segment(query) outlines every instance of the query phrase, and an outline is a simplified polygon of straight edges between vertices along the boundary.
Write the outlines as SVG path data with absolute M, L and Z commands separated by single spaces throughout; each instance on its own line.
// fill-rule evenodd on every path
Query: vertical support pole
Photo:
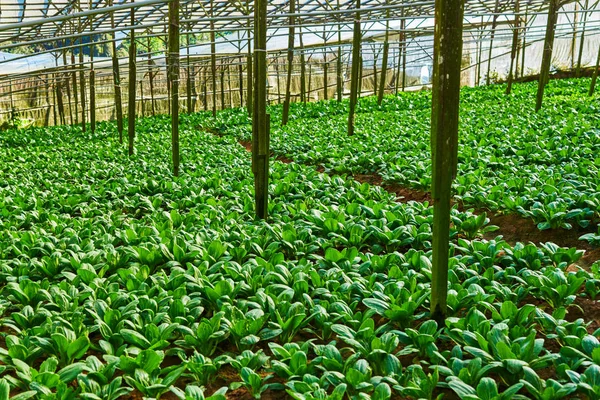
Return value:
M 113 30 L 111 46 L 112 48 L 111 54 L 112 58 L 113 78 L 114 94 L 116 114 L 118 135 L 120 143 L 123 143 L 123 119 L 122 98 L 120 76 L 120 72 L 119 61 L 117 51 L 116 38 L 116 34 Z M 115 29 L 115 24 L 114 11 L 110 12 L 111 29 Z M 113 0 L 109 0 L 111 7 L 113 4 Z
M 135 31 L 134 27 L 135 23 L 135 12 L 134 8 L 131 8 L 130 13 L 130 22 L 131 26 L 129 40 L 130 38 L 129 58 L 128 106 L 128 152 L 129 156 L 133 155 L 134 151 L 135 125 L 136 109 L 136 77 L 137 73 L 136 66 L 136 48 Z M 131 0 L 132 4 L 135 0 Z
M 56 89 L 56 99 L 58 108 L 58 112 L 60 121 L 63 125 L 66 124 L 63 96 L 62 87 L 62 78 L 59 74 L 57 78 Z M 12 104 L 11 107 L 12 109 Z
M 300 65 L 301 69 L 300 84 L 300 98 L 301 102 L 306 103 L 307 99 L 306 98 L 306 64 L 304 48 L 303 41 L 303 37 L 301 23 L 299 20 L 300 27 L 299 28 L 300 54 Z
M 585 36 L 587 20 L 588 12 L 587 12 L 589 5 L 589 0 L 586 0 L 585 5 L 585 9 L 582 18 L 582 24 L 583 22 L 581 37 L 579 46 L 578 59 L 577 64 L 576 77 L 581 77 L 581 70 L 582 58 L 585 40 Z
M 376 52 L 374 48 L 373 49 L 373 96 L 378 96 L 378 71 L 377 64 L 379 56 L 379 52 Z
M 139 81 L 139 86 L 140 100 L 139 105 L 140 103 L 140 113 L 142 118 L 146 116 L 145 109 L 146 109 L 145 104 L 144 92 L 143 87 L 143 81 L 141 78 Z
M 80 38 L 79 57 L 79 81 L 80 87 L 81 109 L 81 117 L 82 131 L 85 132 L 86 130 L 86 119 L 87 114 L 86 99 L 86 84 L 84 64 L 84 58 L 83 51 L 84 47 L 82 38 Z
M 248 50 L 247 59 L 247 94 L 247 99 L 246 103 L 248 115 L 252 115 L 254 110 L 253 103 L 254 96 L 253 93 L 253 85 L 254 87 L 253 78 L 253 68 L 252 47 L 250 18 L 247 21 L 247 46 Z M 248 13 L 249 16 L 249 10 Z
M 96 75 L 94 67 L 94 55 L 95 47 L 93 43 L 93 35 L 92 37 L 92 43 L 90 46 L 90 78 L 89 76 L 90 84 L 90 129 L 93 135 L 95 133 L 96 125 Z
M 577 36 L 578 14 L 578 3 L 574 3 L 573 22 L 572 21 L 573 29 L 573 33 L 571 43 L 570 53 L 571 57 L 571 70 L 575 70 L 575 51 L 577 43 Z
M 405 29 L 406 23 L 404 18 L 402 21 L 403 39 L 402 58 L 403 56 L 402 63 L 402 92 L 404 92 L 406 88 L 406 72 L 407 56 L 408 38 Z
M 208 103 L 207 84 L 206 71 L 206 67 L 204 67 L 202 71 L 202 85 L 203 99 L 204 111 L 208 111 Z
M 600 70 L 600 46 L 598 50 L 598 55 L 597 57 L 595 70 L 594 70 L 592 78 L 589 92 L 589 96 L 592 96 L 594 93 L 597 80 Z
M 73 91 L 75 111 L 74 113 L 75 117 L 75 124 L 79 124 L 79 103 L 77 85 L 77 71 L 78 67 L 76 66 L 74 50 L 73 48 L 71 51 L 71 57 L 72 71 L 71 75 L 72 79 Z M 73 40 L 71 40 L 71 44 L 75 44 Z
M 362 56 L 360 56 L 359 66 L 359 70 L 358 89 L 357 94 L 358 98 L 362 97 L 363 74 L 364 68 L 364 61 Z
M 212 107 L 213 117 L 216 117 L 217 105 L 216 77 L 216 42 L 214 20 L 211 18 L 214 17 L 214 4 L 213 0 L 211 0 L 210 3 L 211 10 L 210 13 L 211 17 L 210 26 L 211 54 L 211 71 L 212 95 Z
M 325 56 L 323 65 L 324 81 L 324 89 L 323 98 L 324 100 L 328 100 L 328 74 L 329 64 L 327 61 L 326 56 Z
M 168 16 L 169 22 L 169 42 L 169 58 L 168 73 L 170 76 L 171 88 L 171 116 L 172 152 L 173 172 L 174 176 L 179 176 L 180 157 L 179 150 L 179 81 L 180 77 L 179 60 L 179 0 L 172 0 L 169 4 L 169 12 Z
M 229 107 L 233 109 L 233 95 L 231 79 L 231 71 L 230 67 L 231 63 L 231 60 L 228 60 L 227 67 L 226 66 L 227 78 L 227 87 L 229 102 Z
M 448 262 L 449 250 L 449 236 L 451 201 L 451 185 L 457 170 L 460 82 L 462 51 L 462 33 L 464 6 L 464 0 L 436 0 L 435 12 L 433 78 L 431 132 L 432 166 L 432 194 L 434 206 L 433 239 L 432 248 L 433 252 L 431 306 L 431 317 L 443 325 L 447 311 Z
M 514 73 L 515 59 L 517 56 L 518 49 L 519 29 L 520 25 L 519 10 L 519 0 L 516 0 L 515 7 L 515 19 L 513 23 L 513 33 L 511 53 L 511 59 L 508 78 L 507 87 L 505 92 L 508 96 L 511 92 L 513 83 Z
M 342 55 L 341 32 L 342 28 L 341 23 L 338 26 L 338 47 L 336 63 L 336 81 L 337 99 L 338 103 L 342 101 L 343 93 L 343 86 L 344 86 L 343 82 L 342 61 Z M 337 0 L 337 9 L 340 10 L 340 0 Z M 341 15 L 340 20 L 341 22 Z
M 277 93 L 277 103 L 280 103 L 281 101 L 281 90 L 279 68 L 279 57 L 277 57 L 274 64 L 276 77 Z
M 220 88 L 221 106 L 221 110 L 224 110 L 225 108 L 225 68 L 223 64 L 223 61 L 221 61 L 220 70 Z
M 496 0 L 495 4 L 494 13 L 492 21 L 492 27 L 490 41 L 490 47 L 488 53 L 488 58 L 486 78 L 486 85 L 490 85 L 490 80 L 491 66 L 492 56 L 493 44 L 495 36 L 497 22 L 498 18 L 499 6 L 499 0 Z
M 479 30 L 478 51 L 477 57 L 476 80 L 476 86 L 480 86 L 481 80 L 481 68 L 483 48 L 483 42 L 484 22 L 484 18 L 482 15 L 481 20 L 481 25 Z
M 378 105 L 382 104 L 386 84 L 387 80 L 387 69 L 389 49 L 389 25 L 390 11 L 388 8 L 386 11 L 386 29 L 384 42 L 383 47 L 383 54 L 381 76 L 381 80 L 379 86 L 378 101 Z M 389 5 L 389 0 L 386 0 L 386 5 Z
M 522 44 L 522 57 L 521 68 L 521 72 L 520 76 L 524 78 L 525 71 L 525 67 L 526 45 L 527 47 L 526 38 L 527 33 L 528 17 L 528 12 L 529 6 L 527 3 L 526 7 L 524 21 L 523 29 Z
M 151 108 L 152 116 L 156 116 L 156 110 L 154 92 L 154 79 L 155 73 L 153 72 L 151 56 L 152 51 L 151 46 L 150 35 L 147 38 L 147 52 L 148 52 L 147 56 L 148 72 L 150 89 L 151 103 Z
M 255 0 L 255 19 L 254 58 L 256 74 L 254 95 L 253 132 L 252 152 L 253 156 L 253 170 L 255 177 L 255 194 L 256 214 L 259 219 L 266 219 L 268 215 L 268 188 L 269 166 L 269 133 L 270 120 L 269 116 L 266 112 L 267 90 L 267 62 L 266 58 L 267 4 L 268 0 Z
M 355 114 L 359 85 L 359 76 L 362 63 L 360 55 L 361 49 L 361 25 L 360 4 L 360 0 L 356 0 L 356 11 L 353 30 L 352 58 L 351 81 L 351 87 L 349 111 L 348 124 L 348 135 L 351 136 L 354 134 L 354 126 Z
M 295 0 L 289 0 L 290 7 L 289 11 L 290 15 L 289 20 L 288 39 L 287 60 L 288 64 L 287 69 L 285 96 L 283 107 L 282 121 L 282 125 L 287 125 L 289 118 L 289 112 L 291 97 L 291 84 L 293 68 L 294 51 L 295 29 Z
M 555 29 L 558 16 L 559 0 L 550 0 L 550 5 L 548 13 L 548 20 L 545 37 L 541 68 L 539 78 L 536 102 L 536 112 L 540 110 L 542 106 L 545 86 L 548 83 L 555 35 Z
M 186 81 L 187 103 L 187 110 L 186 110 L 188 114 L 194 112 L 192 101 L 192 78 L 191 80 L 192 71 L 190 63 L 190 25 L 188 24 L 186 35 Z M 186 3 L 186 11 L 188 10 L 188 6 Z
M 243 107 L 244 103 L 244 86 L 243 81 L 244 83 L 243 76 L 243 61 L 241 57 L 239 58 L 238 69 L 238 76 L 239 82 L 238 87 L 239 85 L 240 103 L 240 107 Z
M 310 99 L 312 91 L 312 64 L 309 63 L 308 66 L 308 85 L 305 101 L 310 101 Z M 309 56 L 309 60 L 310 62 L 310 58 Z

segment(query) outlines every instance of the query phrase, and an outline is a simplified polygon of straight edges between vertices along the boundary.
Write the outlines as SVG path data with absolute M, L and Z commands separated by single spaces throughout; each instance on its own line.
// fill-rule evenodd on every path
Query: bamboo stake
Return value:
M 287 62 L 288 62 L 287 71 L 285 97 L 283 106 L 282 123 L 285 126 L 288 122 L 291 97 L 291 85 L 293 65 L 294 51 L 295 29 L 295 0 L 289 0 L 290 7 L 289 11 L 290 15 L 289 20 L 288 39 Z
M 403 33 L 403 37 L 402 56 L 403 57 L 402 64 L 402 92 L 404 92 L 406 88 L 406 73 L 407 53 L 407 49 L 408 43 L 407 34 L 405 30 L 406 24 L 404 18 L 401 22 L 401 28 Z
M 120 76 L 120 70 L 116 42 L 116 33 L 112 32 L 112 58 L 113 76 L 114 94 L 116 111 L 117 127 L 120 143 L 123 143 L 123 119 L 122 98 Z M 115 29 L 114 11 L 110 12 L 111 29 Z M 109 5 L 113 6 L 113 0 L 109 0 Z
M 511 52 L 511 59 L 509 71 L 507 87 L 505 92 L 507 95 L 511 94 L 514 72 L 513 74 L 515 60 L 518 50 L 518 45 L 519 33 L 520 21 L 518 16 L 519 10 L 519 0 L 516 0 L 515 7 L 515 17 L 513 29 L 513 36 Z
M 136 50 L 135 31 L 134 27 L 135 21 L 135 11 L 133 7 L 130 12 L 131 20 L 129 56 L 129 79 L 128 86 L 129 90 L 128 97 L 128 136 L 129 140 L 128 147 L 128 152 L 129 156 L 132 156 L 134 152 L 135 124 L 136 112 Z M 135 0 L 131 0 L 132 4 Z
M 383 55 L 381 77 L 381 81 L 379 86 L 378 101 L 378 105 L 381 105 L 382 103 L 385 90 L 386 80 L 389 49 L 389 27 L 390 11 L 388 8 L 386 11 L 386 29 L 384 42 L 383 47 Z M 386 5 L 389 5 L 389 0 L 386 0 Z
M 279 59 L 278 57 L 275 61 L 276 85 L 277 83 L 277 103 L 280 103 L 281 101 L 281 87 L 280 83 L 279 64 Z
M 464 0 L 436 0 L 434 39 L 434 66 L 432 92 L 431 143 L 432 155 L 432 194 L 434 206 L 433 239 L 432 247 L 433 253 L 431 299 L 431 317 L 443 326 L 447 311 L 448 266 L 451 199 L 451 185 L 457 170 L 460 81 L 462 52 L 462 33 L 464 6 Z
M 550 0 L 550 7 L 548 13 L 548 21 L 547 25 L 541 66 L 536 101 L 536 112 L 540 110 L 542 106 L 545 86 L 548 83 L 555 35 L 555 29 L 558 16 L 559 0 Z
M 379 52 L 376 52 L 374 48 L 373 51 L 373 56 L 374 54 L 373 61 L 373 96 L 378 96 L 378 81 L 377 77 L 378 73 L 377 63 L 379 55 Z
M 575 3 L 574 6 L 573 21 L 572 26 L 573 24 L 573 32 L 570 51 L 571 59 L 571 70 L 575 69 L 575 50 L 577 42 L 577 31 L 578 3 Z
M 589 92 L 589 96 L 592 96 L 594 93 L 597 80 L 600 70 L 600 48 L 599 46 L 597 59 L 596 61 L 596 65 L 592 78 Z
M 175 177 L 179 176 L 180 161 L 179 146 L 179 84 L 180 74 L 179 59 L 180 55 L 179 50 L 179 0 L 172 0 L 169 4 L 169 12 L 168 16 L 169 22 L 169 58 L 168 71 L 172 88 L 171 111 L 172 145 L 172 151 L 173 173 Z
M 484 20 L 484 16 L 482 16 L 481 19 L 481 26 L 479 29 L 479 37 L 478 46 L 479 46 L 477 58 L 476 81 L 476 86 L 480 86 L 481 80 L 481 65 L 482 61 L 483 45 Z
M 256 81 L 253 120 L 253 140 L 252 144 L 253 162 L 253 170 L 255 177 L 255 194 L 256 214 L 259 219 L 266 219 L 268 215 L 268 189 L 269 167 L 269 133 L 270 120 L 269 116 L 266 112 L 267 90 L 267 62 L 266 58 L 267 4 L 267 0 L 255 0 L 255 21 L 254 58 L 256 73 Z
M 354 125 L 356 104 L 357 102 L 357 92 L 359 89 L 359 75 L 362 64 L 360 56 L 361 48 L 361 25 L 360 4 L 360 0 L 356 0 L 356 13 L 354 22 L 353 33 L 352 56 L 351 86 L 348 126 L 348 135 L 350 136 L 354 135 L 355 126 Z

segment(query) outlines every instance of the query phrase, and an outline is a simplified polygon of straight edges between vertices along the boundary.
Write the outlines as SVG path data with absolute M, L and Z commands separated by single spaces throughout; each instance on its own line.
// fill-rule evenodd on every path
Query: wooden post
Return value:
M 432 195 L 434 206 L 433 237 L 432 247 L 433 253 L 431 297 L 431 317 L 443 325 L 447 311 L 448 262 L 449 254 L 449 236 L 451 201 L 451 185 L 457 171 L 460 80 L 462 53 L 462 33 L 464 6 L 464 0 L 436 0 L 435 13 L 433 77 L 432 92 L 431 142 L 432 156 Z
M 289 0 L 290 7 L 289 11 L 290 15 L 289 20 L 288 38 L 287 61 L 288 62 L 287 69 L 286 86 L 282 117 L 282 125 L 286 125 L 288 122 L 291 97 L 291 84 L 293 68 L 294 50 L 295 28 L 295 0 Z
M 303 40 L 302 27 L 300 26 L 299 31 L 300 53 L 300 74 L 301 72 L 300 81 L 300 101 L 306 104 L 306 63 L 304 49 Z M 302 23 L 299 20 L 298 22 L 300 24 Z
M 600 46 L 598 50 L 598 55 L 597 57 L 595 70 L 594 70 L 592 78 L 589 92 L 589 96 L 592 96 L 594 93 L 597 80 L 600 70 Z
M 230 70 L 231 61 L 229 59 L 226 67 L 227 77 L 227 89 L 229 101 L 229 107 L 233 109 L 233 95 L 231 79 L 231 68 Z
M 571 70 L 575 70 L 575 50 L 577 43 L 577 27 L 578 13 L 577 15 L 578 7 L 578 2 L 574 3 L 573 22 L 572 21 L 573 31 L 570 50 L 571 62 Z
M 513 33 L 511 53 L 511 59 L 508 78 L 507 86 L 505 94 L 509 95 L 511 93 L 514 75 L 514 69 L 515 59 L 517 55 L 518 49 L 519 30 L 520 24 L 520 19 L 518 15 L 519 11 L 519 0 L 516 0 L 515 7 L 515 19 L 513 25 Z
M 225 68 L 222 61 L 221 60 L 220 71 L 220 78 L 221 106 L 221 110 L 225 110 L 225 78 L 224 80 L 225 74 Z
M 378 81 L 377 76 L 378 72 L 377 63 L 379 55 L 379 51 L 377 53 L 373 47 L 375 46 L 372 46 L 373 50 L 373 96 L 378 96 Z
M 361 25 L 360 4 L 360 0 L 356 0 L 356 11 L 353 30 L 352 58 L 351 81 L 351 87 L 348 124 L 348 135 L 351 136 L 354 134 L 354 128 L 355 112 L 359 87 L 359 76 L 362 65 L 360 54 L 361 52 Z
M 525 13 L 523 29 L 522 42 L 522 57 L 521 68 L 521 72 L 520 76 L 524 78 L 525 71 L 525 67 L 526 43 L 526 39 L 528 20 L 528 11 L 529 5 L 527 4 L 526 6 Z
M 580 77 L 581 75 L 581 68 L 582 58 L 585 40 L 585 36 L 587 20 L 588 12 L 587 12 L 589 5 L 589 0 L 586 0 L 585 5 L 585 10 L 583 14 L 582 21 L 583 24 L 581 36 L 579 47 L 578 58 L 577 64 L 576 77 Z
M 364 68 L 364 61 L 362 56 L 360 56 L 359 67 L 359 74 L 358 87 L 357 94 L 358 98 L 362 97 L 363 74 Z
M 328 100 L 328 69 L 329 65 L 327 61 L 325 56 L 325 62 L 323 63 L 324 83 L 324 89 L 323 98 L 324 100 Z
M 122 98 L 120 76 L 120 70 L 116 42 L 116 33 L 113 31 L 111 44 L 112 48 L 112 58 L 113 78 L 114 92 L 117 126 L 120 144 L 123 142 L 123 119 Z M 114 10 L 110 14 L 111 28 L 115 30 Z M 113 4 L 113 0 L 109 0 L 111 7 Z
M 308 86 L 306 94 L 305 101 L 310 101 L 310 99 L 312 91 L 312 64 L 309 63 L 308 66 Z M 309 60 L 310 62 L 310 58 L 309 56 Z
M 96 125 L 96 74 L 94 68 L 94 55 L 95 47 L 93 44 L 93 35 L 92 37 L 92 43 L 90 47 L 90 78 L 89 76 L 90 84 L 90 129 L 92 133 L 95 133 Z
M 492 58 L 493 43 L 495 36 L 496 24 L 497 24 L 499 8 L 499 0 L 496 0 L 492 22 L 492 27 L 490 41 L 490 47 L 488 53 L 488 58 L 486 78 L 486 84 L 489 85 L 490 83 L 491 64 Z
M 255 177 L 255 196 L 256 214 L 259 219 L 266 219 L 268 215 L 268 189 L 269 167 L 269 132 L 270 120 L 269 116 L 266 112 L 267 90 L 267 62 L 266 58 L 267 16 L 267 0 L 255 0 L 255 21 L 254 56 L 256 79 L 253 119 L 253 139 L 252 143 L 253 163 L 253 170 Z
M 476 80 L 476 86 L 480 86 L 481 80 L 481 68 L 483 48 L 483 43 L 484 21 L 484 16 L 481 16 L 481 25 L 479 29 L 479 35 L 478 48 L 479 46 L 477 57 Z
M 172 147 L 172 152 L 173 172 L 174 176 L 179 176 L 180 157 L 179 150 L 179 84 L 180 74 L 179 59 L 180 55 L 179 48 L 179 0 L 172 0 L 169 4 L 169 12 L 168 16 L 169 22 L 169 57 L 168 72 L 170 76 L 171 88 L 171 113 Z
M 150 35 L 147 38 L 147 52 L 148 52 L 147 56 L 148 72 L 150 89 L 151 103 L 151 108 L 152 116 L 156 116 L 156 110 L 154 92 L 154 74 L 152 66 L 151 52 L 151 46 Z
M 254 95 L 253 94 L 253 85 L 254 87 L 253 78 L 253 64 L 252 51 L 251 42 L 252 44 L 251 35 L 251 30 L 250 19 L 248 19 L 247 24 L 247 46 L 248 50 L 247 59 L 247 94 L 247 99 L 246 103 L 248 115 L 252 115 L 254 109 L 253 104 Z
M 72 71 L 71 75 L 73 88 L 74 103 L 75 109 L 74 116 L 75 114 L 75 124 L 79 124 L 79 103 L 77 85 L 77 73 L 78 67 L 76 66 L 74 50 L 72 48 L 71 53 L 71 57 Z M 75 43 L 71 39 L 71 44 Z
M 84 58 L 83 51 L 84 45 L 83 47 L 82 39 L 80 39 L 79 56 L 79 77 L 80 75 L 79 81 L 80 87 L 81 109 L 81 117 L 82 131 L 85 132 L 86 130 L 86 118 L 87 114 L 86 99 L 86 83 L 84 65 Z
M 383 47 L 383 54 L 381 75 L 381 79 L 379 87 L 378 100 L 378 104 L 381 105 L 383 98 L 385 90 L 386 80 L 389 49 L 389 23 L 390 13 L 389 8 L 386 12 L 386 29 L 384 42 Z M 386 5 L 389 5 L 389 0 L 386 0 Z
M 402 63 L 402 92 L 404 92 L 406 88 L 406 72 L 407 56 L 407 52 L 408 40 L 407 35 L 405 29 L 406 24 L 405 19 L 403 19 L 401 25 L 401 26 L 403 33 L 403 39 L 402 58 L 403 56 Z
M 65 118 L 65 114 L 63 98 L 62 85 L 62 79 L 59 74 L 56 79 L 56 102 L 57 104 L 60 123 L 65 124 L 66 124 Z
M 208 103 L 207 84 L 206 71 L 206 67 L 204 67 L 202 71 L 202 85 L 203 99 L 204 111 L 208 111 Z
M 343 83 L 342 60 L 342 55 L 341 32 L 341 24 L 339 24 L 338 29 L 338 47 L 336 63 L 336 81 L 337 99 L 338 103 L 342 101 L 343 93 Z M 337 0 L 337 9 L 340 10 L 340 0 Z M 341 15 L 339 19 L 341 22 Z
M 540 72 L 536 102 L 536 112 L 540 110 L 542 106 L 545 86 L 548 83 L 555 35 L 555 29 L 558 16 L 559 0 L 550 0 L 550 5 L 548 13 L 548 21 L 546 31 L 542 61 Z
M 188 115 L 194 111 L 192 105 L 192 81 L 191 77 L 190 54 L 190 41 L 189 26 L 186 35 L 186 62 L 187 66 L 186 71 L 186 81 L 187 103 L 187 111 Z
M 212 94 L 213 94 L 212 99 L 213 102 L 212 107 L 213 117 L 216 116 L 217 106 L 216 76 L 216 42 L 214 21 L 211 19 L 210 24 L 211 55 L 211 72 Z M 214 16 L 214 4 L 213 0 L 211 0 L 210 3 L 211 10 L 210 12 L 211 18 Z
M 276 76 L 277 92 L 277 103 L 280 103 L 281 101 L 281 86 L 280 82 L 279 65 L 279 58 L 278 56 L 275 60 L 275 65 L 274 63 Z
M 131 156 L 134 152 L 135 125 L 136 111 L 136 76 L 137 72 L 136 67 L 136 50 L 135 31 L 134 27 L 135 23 L 135 12 L 134 8 L 131 8 L 130 15 L 130 22 L 131 26 L 130 33 L 129 61 L 128 104 L 128 137 L 129 141 L 128 146 L 128 154 Z M 132 4 L 135 0 L 131 0 Z
M 244 86 L 243 81 L 244 83 L 243 76 L 243 61 L 241 57 L 239 58 L 238 69 L 238 77 L 239 81 L 238 85 L 239 87 L 240 101 L 240 107 L 243 107 L 244 103 Z

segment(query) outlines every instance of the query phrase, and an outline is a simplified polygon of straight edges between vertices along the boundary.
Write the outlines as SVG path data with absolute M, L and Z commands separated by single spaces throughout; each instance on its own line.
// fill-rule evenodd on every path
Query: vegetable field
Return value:
M 172 177 L 170 151 L 171 119 L 164 116 L 136 120 L 136 154 L 129 158 L 113 123 L 99 122 L 94 134 L 69 126 L 8 131 L 0 133 L 0 400 L 9 399 L 276 399 L 457 399 L 480 400 L 600 398 L 600 263 L 594 258 L 582 263 L 585 248 L 594 255 L 600 241 L 600 105 L 598 95 L 587 97 L 589 79 L 554 81 L 547 86 L 544 110 L 533 113 L 534 84 L 518 84 L 509 98 L 501 85 L 462 90 L 458 171 L 452 215 L 448 305 L 449 315 L 443 327 L 429 318 L 433 210 L 425 194 L 431 184 L 429 141 L 431 93 L 426 91 L 387 96 L 380 107 L 372 97 L 358 100 L 355 136 L 346 135 L 348 102 L 292 103 L 289 123 L 281 128 L 281 106 L 271 106 L 271 183 L 268 221 L 255 220 L 251 156 L 245 147 L 251 137 L 251 122 L 244 109 L 180 115 L 181 173 Z M 535 243 L 504 241 L 501 227 L 491 225 L 490 218 L 503 213 L 534 221 L 541 237 L 548 231 L 573 239 L 574 246 L 564 248 L 543 239 Z

